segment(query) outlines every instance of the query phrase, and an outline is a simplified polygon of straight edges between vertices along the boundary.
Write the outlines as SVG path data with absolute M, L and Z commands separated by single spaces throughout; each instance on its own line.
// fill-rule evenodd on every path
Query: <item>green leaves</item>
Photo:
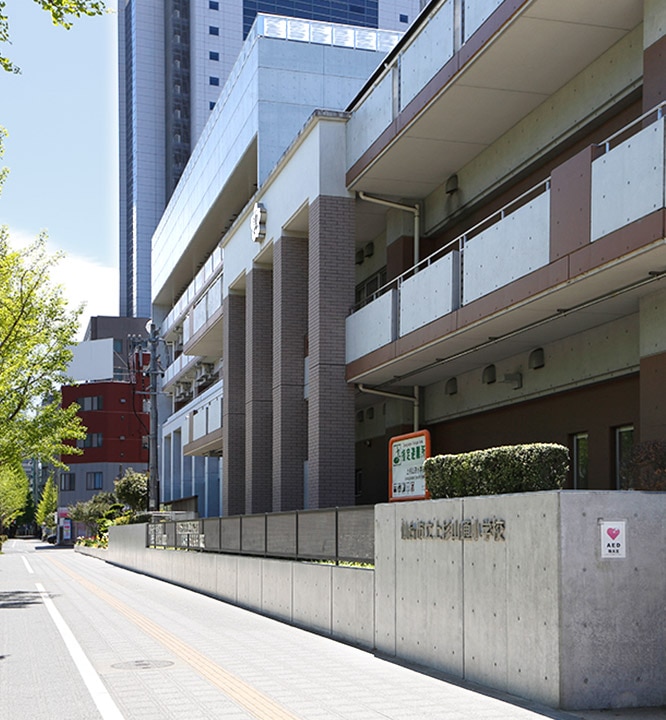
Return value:
M 433 498 L 446 498 L 493 494 L 499 494 L 558 489 L 565 483 L 568 466 L 568 449 L 561 445 L 544 443 L 499 447 L 454 455 L 441 455 L 426 459 L 424 467 L 427 488 Z
M 0 464 L 0 528 L 10 525 L 22 512 L 26 504 L 26 498 L 29 491 L 29 484 L 28 479 L 21 465 L 15 463 L 13 464 Z
M 56 528 L 56 520 L 55 515 L 58 505 L 58 494 L 52 477 L 49 477 L 44 487 L 40 501 L 37 508 L 36 521 L 40 526 L 45 526 L 51 529 Z
M 66 381 L 65 372 L 72 357 L 71 349 L 78 327 L 78 318 L 82 309 L 69 312 L 62 288 L 51 283 L 48 272 L 60 257 L 47 255 L 44 235 L 20 253 L 9 246 L 7 228 L 0 228 L 0 464 L 12 464 L 31 457 L 63 467 L 60 455 L 81 453 L 66 441 L 84 437 L 84 428 L 76 414 L 78 407 L 60 408 L 60 385 Z
M 131 468 L 127 468 L 123 476 L 115 481 L 115 494 L 119 501 L 125 504 L 134 512 L 141 512 L 146 510 L 148 502 L 148 474 L 136 472 Z

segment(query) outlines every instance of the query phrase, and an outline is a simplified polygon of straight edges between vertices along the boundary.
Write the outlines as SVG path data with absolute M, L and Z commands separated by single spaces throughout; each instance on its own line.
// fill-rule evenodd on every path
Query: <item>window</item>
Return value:
M 86 472 L 86 490 L 101 490 L 103 487 L 103 472 Z
M 113 342 L 113 349 L 115 353 L 123 354 L 123 340 L 121 339 L 114 339 Z
M 576 433 L 572 438 L 573 485 L 574 489 L 588 489 L 588 455 L 589 439 L 587 433 Z
M 219 61 L 220 56 L 219 52 L 213 51 L 209 51 L 209 59 L 213 61 Z
M 70 472 L 71 473 L 61 473 L 60 478 L 60 491 L 75 491 L 75 474 Z
M 219 10 L 219 2 L 216 0 L 209 0 L 209 9 L 214 10 Z
M 209 84 L 213 86 L 219 86 L 220 82 L 219 78 L 214 76 L 210 76 L 209 79 Z
M 77 447 L 82 448 L 80 449 L 86 448 L 101 447 L 103 443 L 103 438 L 102 433 L 88 433 L 84 439 L 77 440 Z
M 409 20 L 408 15 L 404 14 L 400 14 L 399 17 L 400 22 L 405 24 L 409 22 Z
M 628 425 L 615 428 L 614 431 L 615 467 L 615 480 L 617 489 L 621 489 L 623 485 L 622 480 L 623 470 L 630 457 L 634 441 L 634 429 L 633 425 Z
M 83 411 L 95 411 L 103 409 L 103 396 L 91 396 L 89 397 L 78 398 L 77 402 Z
M 209 110 L 211 110 L 212 111 L 215 107 L 216 104 L 215 101 L 210 101 L 209 104 Z
M 210 35 L 219 36 L 219 27 L 215 26 L 209 26 L 209 33 Z

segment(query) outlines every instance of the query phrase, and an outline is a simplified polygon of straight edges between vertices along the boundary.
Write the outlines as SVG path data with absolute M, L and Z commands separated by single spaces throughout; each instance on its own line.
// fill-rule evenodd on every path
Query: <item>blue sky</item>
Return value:
M 3 50 L 22 70 L 22 75 L 12 75 L 0 70 L 0 123 L 10 134 L 5 140 L 5 155 L 0 164 L 10 167 L 10 173 L 0 198 L 0 224 L 9 225 L 11 241 L 18 246 L 44 229 L 48 231 L 51 250 L 63 250 L 66 254 L 54 278 L 65 286 L 72 303 L 87 302 L 82 322 L 86 326 L 89 315 L 118 314 L 118 256 L 117 81 L 116 14 L 77 20 L 70 31 L 51 25 L 50 15 L 28 0 L 8 0 L 7 7 L 12 45 L 3 44 Z M 115 0 L 106 5 L 115 9 Z

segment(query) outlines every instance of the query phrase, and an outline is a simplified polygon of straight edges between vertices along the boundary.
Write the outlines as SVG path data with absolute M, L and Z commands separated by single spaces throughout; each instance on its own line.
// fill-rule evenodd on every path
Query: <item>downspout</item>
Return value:
M 365 201 L 393 208 L 410 212 L 414 215 L 414 266 L 418 265 L 420 258 L 420 209 L 418 204 L 413 206 L 395 202 L 367 195 L 364 191 L 358 191 L 357 194 L 359 198 Z
M 364 393 L 405 401 L 409 401 L 413 403 L 413 431 L 416 432 L 419 430 L 419 411 L 420 407 L 419 396 L 419 386 L 417 385 L 413 386 L 414 396 L 409 396 L 398 393 L 389 392 L 366 387 L 362 384 L 357 384 L 357 388 Z

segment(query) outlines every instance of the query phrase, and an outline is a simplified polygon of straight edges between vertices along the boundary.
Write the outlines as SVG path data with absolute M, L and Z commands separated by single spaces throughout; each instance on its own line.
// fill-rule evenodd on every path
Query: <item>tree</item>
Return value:
M 16 525 L 20 527 L 24 527 L 32 530 L 34 526 L 36 515 L 36 508 L 32 491 L 27 482 L 26 485 L 26 492 L 22 510 L 16 519 Z
M 0 464 L 13 464 L 27 458 L 33 458 L 62 467 L 61 455 L 80 454 L 80 450 L 66 441 L 85 437 L 85 429 L 77 415 L 78 405 L 61 408 L 60 385 L 68 380 L 64 374 L 72 357 L 71 347 L 74 343 L 81 308 L 69 312 L 62 287 L 51 283 L 48 271 L 62 256 L 51 256 L 46 252 L 44 235 L 20 252 L 10 248 L 7 228 L 0 228 Z
M 99 0 L 32 0 L 44 10 L 50 13 L 53 24 L 68 29 L 72 28 L 72 18 L 78 18 L 84 15 L 88 16 L 101 15 L 105 10 L 105 3 Z M 0 0 L 0 43 L 10 43 L 10 37 L 9 18 L 6 13 L 6 0 Z M 20 70 L 3 52 L 0 56 L 0 66 L 6 71 L 19 74 Z
M 77 502 L 75 505 L 68 508 L 69 517 L 74 521 L 84 524 L 91 536 L 99 536 L 101 531 L 107 531 L 109 522 L 119 516 L 122 512 L 123 508 L 122 504 L 118 503 L 113 493 L 105 492 L 100 492 L 93 496 L 90 500 Z
M 26 494 L 29 493 L 29 482 L 21 464 L 0 464 L 0 529 L 9 526 L 14 522 L 24 509 L 26 502 Z
M 40 501 L 37 508 L 36 521 L 41 526 L 45 526 L 50 529 L 54 529 L 56 525 L 55 513 L 58 507 L 58 497 L 57 490 L 52 477 L 49 477 L 44 487 Z
M 148 501 L 148 487 L 149 477 L 147 473 L 142 473 L 136 472 L 131 468 L 127 468 L 123 476 L 115 481 L 115 494 L 119 501 L 123 503 L 127 506 L 134 512 L 141 512 L 146 510 Z

